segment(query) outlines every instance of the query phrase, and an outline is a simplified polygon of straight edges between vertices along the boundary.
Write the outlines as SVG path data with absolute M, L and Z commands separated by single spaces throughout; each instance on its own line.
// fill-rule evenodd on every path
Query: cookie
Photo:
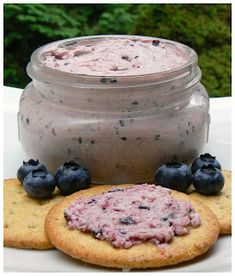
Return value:
M 45 228 L 50 240 L 55 247 L 74 258 L 90 263 L 107 267 L 126 268 L 141 268 L 160 267 L 175 264 L 192 259 L 206 252 L 217 240 L 220 230 L 219 223 L 216 217 L 211 210 L 207 207 L 194 200 L 185 194 L 174 191 L 172 191 L 172 195 L 178 199 L 190 201 L 194 209 L 199 213 L 201 220 L 201 226 L 190 229 L 190 234 L 183 236 L 175 236 L 170 244 L 163 247 L 155 245 L 149 242 L 135 245 L 128 249 L 119 248 L 115 248 L 107 241 L 95 239 L 91 234 L 82 232 L 78 230 L 69 230 L 64 215 L 64 210 L 75 200 L 79 197 L 86 197 L 99 194 L 117 186 L 105 185 L 101 185 L 84 190 L 67 197 L 59 203 L 53 206 L 48 213 L 45 222 Z M 131 184 L 124 184 L 117 187 L 126 187 L 131 186 Z
M 44 222 L 46 215 L 51 207 L 65 197 L 60 195 L 56 191 L 51 198 L 43 199 L 34 199 L 29 197 L 24 191 L 22 186 L 17 179 L 9 179 L 4 181 L 4 246 L 9 247 L 23 248 L 40 249 L 46 249 L 54 247 L 49 240 L 46 234 L 44 227 Z
M 231 171 L 225 170 L 223 170 L 223 174 L 225 179 L 224 187 L 219 195 L 213 195 L 209 196 L 200 194 L 198 193 L 194 190 L 190 193 L 189 194 L 193 199 L 197 200 L 207 206 L 211 209 L 218 219 L 220 224 L 221 229 L 220 232 L 222 234 L 231 234 Z

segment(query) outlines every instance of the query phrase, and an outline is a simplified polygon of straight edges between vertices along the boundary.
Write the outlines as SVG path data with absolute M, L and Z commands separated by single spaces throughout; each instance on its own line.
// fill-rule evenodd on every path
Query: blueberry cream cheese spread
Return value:
M 92 196 L 85 198 L 79 198 L 74 202 L 64 211 L 64 215 L 70 230 L 80 230 L 84 232 L 90 233 L 97 239 L 109 241 L 114 247 L 121 248 L 129 248 L 134 245 L 146 242 L 150 242 L 156 245 L 165 245 L 171 241 L 174 236 L 179 236 L 189 234 L 189 226 L 196 227 L 200 225 L 200 219 L 199 214 L 195 212 L 190 202 L 175 199 L 171 194 L 169 189 L 158 186 L 147 184 L 142 184 L 131 187 L 123 188 L 114 188 L 99 195 Z
M 201 72 L 197 62 L 197 53 L 189 47 L 178 42 L 155 37 L 127 35 L 97 35 L 99 36 L 80 37 L 56 41 L 43 46 L 35 50 L 27 67 L 27 72 L 33 81 L 24 90 L 20 99 L 18 117 L 18 129 L 19 139 L 27 156 L 39 159 L 53 174 L 60 165 L 66 161 L 71 160 L 84 165 L 89 171 L 92 177 L 92 183 L 99 184 L 140 183 L 153 183 L 155 169 L 168 162 L 182 162 L 189 165 L 202 152 L 205 144 L 208 140 L 210 119 L 209 112 L 209 98 L 204 87 L 200 82 Z
M 146 39 L 142 38 L 138 39 L 126 38 L 107 38 L 105 39 L 99 39 L 85 43 L 82 41 L 76 41 L 53 46 L 42 54 L 42 62 L 49 67 L 62 71 L 79 74 L 93 75 L 102 76 L 102 75 L 111 76 L 135 75 L 155 73 L 172 69 L 178 67 L 186 62 L 188 58 L 188 55 L 181 45 L 175 45 L 167 43 L 158 39 Z

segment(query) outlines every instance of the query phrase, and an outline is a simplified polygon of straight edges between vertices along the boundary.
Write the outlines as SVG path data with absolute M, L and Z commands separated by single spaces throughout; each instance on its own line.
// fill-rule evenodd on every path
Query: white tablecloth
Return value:
M 13 249 L 11 248 L 4 248 L 4 265 L 5 271 L 88 271 L 110 271 L 106 269 L 94 266 L 86 265 L 81 262 L 77 263 L 72 261 L 66 256 L 56 250 L 40 251 Z M 209 138 L 209 142 L 205 147 L 204 152 L 208 152 L 216 156 L 222 165 L 223 169 L 231 169 L 231 127 L 232 105 L 231 96 L 224 98 L 214 98 L 210 99 L 210 109 L 211 121 Z M 16 177 L 16 172 L 23 160 L 27 160 L 27 155 L 23 152 L 20 144 L 18 140 L 17 119 L 18 106 L 19 100 L 22 90 L 16 88 L 4 87 L 4 178 Z M 166 271 L 190 271 L 194 272 L 199 271 L 231 271 L 231 236 L 223 236 L 216 244 L 209 253 L 198 261 L 179 266 L 166 269 Z M 163 268 L 159 271 L 165 271 Z

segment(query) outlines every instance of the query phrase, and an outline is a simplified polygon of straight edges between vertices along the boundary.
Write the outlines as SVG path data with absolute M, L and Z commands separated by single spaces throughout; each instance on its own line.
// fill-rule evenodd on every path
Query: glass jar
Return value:
M 194 50 L 184 45 L 183 46 L 189 57 L 186 63 L 178 68 L 157 73 L 133 76 L 120 76 L 116 77 L 80 75 L 61 71 L 50 68 L 42 63 L 40 56 L 48 45 L 38 48 L 32 55 L 27 68 L 28 75 L 32 78 L 32 82 L 25 88 L 21 96 L 18 116 L 19 138 L 23 148 L 30 158 L 38 159 L 43 163 L 53 172 L 66 161 L 73 160 L 86 166 L 92 175 L 92 183 L 136 183 L 153 181 L 155 171 L 163 163 L 174 161 L 184 162 L 188 164 L 201 153 L 208 138 L 209 121 L 209 99 L 204 86 L 200 83 L 201 73 L 197 63 L 197 55 Z M 78 40 L 121 37 L 126 36 L 94 36 L 64 40 L 56 43 L 66 43 Z M 174 45 L 178 42 L 164 40 Z

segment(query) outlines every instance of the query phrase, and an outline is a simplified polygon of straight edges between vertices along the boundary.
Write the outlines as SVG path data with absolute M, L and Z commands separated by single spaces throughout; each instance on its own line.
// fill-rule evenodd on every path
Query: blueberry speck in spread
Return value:
M 116 79 L 112 79 L 111 78 L 110 83 L 117 83 L 117 80 Z
M 122 59 L 127 61 L 131 61 L 131 58 L 129 56 L 125 55 L 121 57 Z
M 92 200 L 87 203 L 89 204 L 98 202 L 94 199 L 92 199 Z
M 159 140 L 160 139 L 160 135 L 158 133 L 155 137 L 156 140 Z
M 94 237 L 96 238 L 100 235 L 101 237 L 102 233 L 102 230 L 92 230 L 91 232 Z
M 150 210 L 150 207 L 148 206 L 141 205 L 137 207 L 140 209 L 143 209 Z
M 70 217 L 65 211 L 64 213 L 64 218 L 65 218 L 68 223 L 70 219 Z
M 101 78 L 100 81 L 102 83 L 115 83 L 118 81 L 116 79 L 108 78 Z
M 119 120 L 120 125 L 123 127 L 127 126 L 126 125 L 125 121 L 123 120 Z
M 52 133 L 55 137 L 56 135 L 56 133 L 54 128 L 52 128 Z
M 124 189 L 120 188 L 115 188 L 117 189 L 113 189 L 107 192 L 110 193 L 117 192 L 124 191 Z
M 106 83 L 107 81 L 107 79 L 105 78 L 101 78 L 100 81 L 102 83 Z
M 136 222 L 131 216 L 127 216 L 129 217 L 121 218 L 119 219 L 119 223 L 122 224 L 128 225 L 135 224 L 136 224 Z
M 160 42 L 159 40 L 153 40 L 152 43 L 153 46 L 159 46 Z
M 175 219 L 176 217 L 174 213 L 175 212 L 172 212 L 168 214 L 167 215 L 162 217 L 161 220 L 165 221 L 171 219 Z
M 200 226 L 200 218 L 198 213 L 196 213 L 189 201 L 178 200 L 171 196 L 170 190 L 162 187 L 149 184 L 142 184 L 124 188 L 116 188 L 100 194 L 84 198 L 80 197 L 69 205 L 64 212 L 67 223 L 70 230 L 80 230 L 86 233 L 95 234 L 95 238 L 107 241 L 111 243 L 113 247 L 122 248 L 128 248 L 141 243 L 150 242 L 156 245 L 169 243 L 176 235 L 178 236 L 188 234 L 190 230 L 189 226 L 196 227 Z M 94 199 L 94 203 L 90 204 Z M 102 209 L 105 205 L 105 210 Z

